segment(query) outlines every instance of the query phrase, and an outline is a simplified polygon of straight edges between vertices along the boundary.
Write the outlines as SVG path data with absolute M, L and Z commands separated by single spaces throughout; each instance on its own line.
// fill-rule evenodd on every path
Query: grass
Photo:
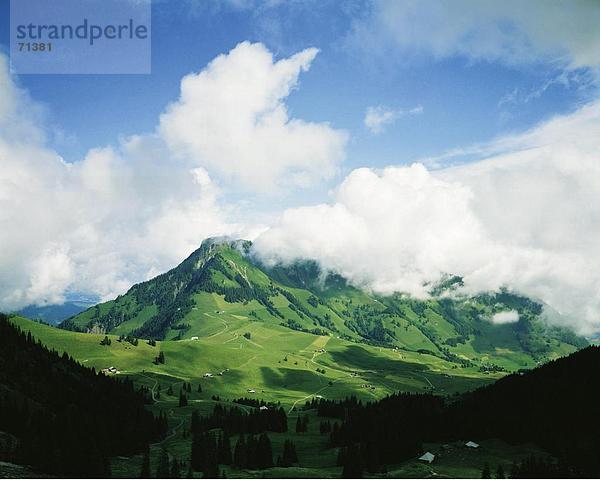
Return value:
M 300 467 L 275 468 L 260 472 L 238 471 L 224 466 L 227 478 L 320 478 L 339 477 L 341 469 L 335 465 L 337 450 L 327 448 L 327 436 L 318 433 L 319 419 L 312 411 L 308 432 L 300 435 L 295 433 L 297 409 L 316 395 L 340 399 L 352 394 L 365 401 L 378 399 L 395 391 L 451 393 L 471 389 L 494 380 L 498 375 L 485 375 L 472 368 L 455 368 L 454 364 L 435 356 L 409 351 L 361 345 L 338 338 L 297 332 L 268 322 L 250 321 L 236 304 L 227 304 L 210 295 L 200 294 L 206 308 L 205 312 L 193 311 L 189 315 L 203 315 L 195 332 L 199 340 L 161 341 L 154 348 L 141 339 L 137 347 L 117 340 L 118 336 L 108 335 L 112 342 L 110 346 L 99 345 L 104 335 L 79 333 L 62 330 L 19 317 L 12 317 L 14 322 L 50 348 L 67 352 L 83 364 L 98 369 L 114 366 L 138 385 L 146 385 L 158 399 L 150 408 L 156 413 L 163 410 L 168 416 L 170 433 L 164 441 L 151 447 L 152 466 L 156 467 L 161 446 L 166 447 L 171 455 L 184 460 L 189 458 L 190 438 L 183 433 L 189 429 L 192 410 L 209 413 L 216 403 L 212 398 L 217 394 L 225 405 L 235 398 L 249 396 L 248 389 L 256 389 L 256 398 L 281 403 L 289 415 L 289 432 L 285 434 L 270 433 L 275 458 L 281 453 L 284 440 L 290 438 L 295 442 L 300 460 Z M 515 457 L 529 450 L 498 444 L 485 445 L 477 452 L 458 451 L 456 455 L 441 456 L 431 467 L 413 461 L 390 468 L 390 477 L 429 477 L 430 467 L 438 476 L 478 477 L 486 460 L 494 469 L 499 460 L 509 465 Z M 113 475 L 117 477 L 138 477 L 142 456 L 113 458 L 112 464 Z M 177 408 L 178 396 L 184 382 L 192 382 L 189 407 Z M 154 365 L 153 360 L 160 350 L 165 353 L 165 365 Z M 214 378 L 203 378 L 206 372 L 212 373 Z M 166 395 L 170 385 L 175 395 Z M 202 393 L 197 392 L 198 383 L 202 386 Z M 441 446 L 427 446 L 433 451 Z
M 483 375 L 474 369 L 453 369 L 453 364 L 437 357 L 413 352 L 357 344 L 342 339 L 297 332 L 281 326 L 250 320 L 231 311 L 219 310 L 227 313 L 195 313 L 204 316 L 201 329 L 196 330 L 199 340 L 161 341 L 154 348 L 141 339 L 137 347 L 125 342 L 117 342 L 117 335 L 108 335 L 112 342 L 110 346 L 99 345 L 105 335 L 77 333 L 58 329 L 15 316 L 13 321 L 48 346 L 61 352 L 65 351 L 85 365 L 99 369 L 114 366 L 124 375 L 133 376 L 137 374 L 153 375 L 178 381 L 200 382 L 208 397 L 215 395 L 227 398 L 234 398 L 247 395 L 247 389 L 254 389 L 261 398 L 270 401 L 278 401 L 289 408 L 317 393 L 327 398 L 342 398 L 351 394 L 366 400 L 376 399 L 398 390 L 417 392 L 436 390 L 446 393 L 466 390 L 487 383 L 498 376 Z M 156 365 L 152 362 L 160 350 L 164 352 L 166 361 L 165 365 Z M 204 379 L 206 372 L 212 373 L 214 378 Z M 365 388 L 363 384 L 371 384 L 375 389 Z M 216 304 L 215 312 L 224 305 Z

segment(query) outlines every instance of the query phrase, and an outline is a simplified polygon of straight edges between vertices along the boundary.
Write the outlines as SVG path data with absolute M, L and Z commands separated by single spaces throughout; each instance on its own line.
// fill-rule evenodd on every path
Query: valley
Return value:
M 341 469 L 336 465 L 337 449 L 329 447 L 328 435 L 319 432 L 319 422 L 328 419 L 318 417 L 314 411 L 303 412 L 305 402 L 317 398 L 340 399 L 353 395 L 364 402 L 377 400 L 397 391 L 419 392 L 445 395 L 471 390 L 501 377 L 502 373 L 484 373 L 473 367 L 456 369 L 452 363 L 431 355 L 358 344 L 340 339 L 294 331 L 281 326 L 251 323 L 234 312 L 208 316 L 197 340 L 159 340 L 154 347 L 141 339 L 136 346 L 109 333 L 110 345 L 100 345 L 106 335 L 65 331 L 20 317 L 12 317 L 11 321 L 50 348 L 71 355 L 84 366 L 100 370 L 115 366 L 118 372 L 115 377 L 132 379 L 137 387 L 146 387 L 154 403 L 148 407 L 157 416 L 161 411 L 167 416 L 169 431 L 165 439 L 150 446 L 151 472 L 156 470 L 162 448 L 166 448 L 171 456 L 187 463 L 191 444 L 189 429 L 193 410 L 208 415 L 217 404 L 229 407 L 240 407 L 232 400 L 247 397 L 281 404 L 288 416 L 288 433 L 269 433 L 275 455 L 282 451 L 284 440 L 293 439 L 300 461 L 299 466 L 252 471 L 222 466 L 229 478 L 299 478 L 339 477 Z M 490 460 L 507 464 L 540 451 L 534 447 L 512 447 L 500 441 L 493 441 L 485 451 L 469 452 L 468 460 L 450 457 L 438 466 L 426 466 L 415 460 L 390 467 L 391 475 L 418 478 L 435 471 L 445 475 L 478 478 L 484 463 Z M 111 461 L 112 475 L 118 478 L 139 476 L 142 456 L 115 456 Z M 294 427 L 299 414 L 310 417 L 308 432 L 295 434 Z M 193 386 L 186 406 L 179 407 L 179 393 L 187 381 Z M 165 364 L 152 363 L 159 351 L 164 352 Z

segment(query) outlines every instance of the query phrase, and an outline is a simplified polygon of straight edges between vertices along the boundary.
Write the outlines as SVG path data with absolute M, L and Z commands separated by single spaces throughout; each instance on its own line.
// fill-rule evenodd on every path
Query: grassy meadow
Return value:
M 14 322 L 50 348 L 67 352 L 84 365 L 100 370 L 111 366 L 117 368 L 120 376 L 126 376 L 149 388 L 156 401 L 150 408 L 157 413 L 162 410 L 168 416 L 170 432 L 164 441 L 151 447 L 151 460 L 156 465 L 161 447 L 166 447 L 172 456 L 187 462 L 190 450 L 189 426 L 192 412 L 210 413 L 216 402 L 213 397 L 218 396 L 220 403 L 228 405 L 233 399 L 246 396 L 281 403 L 289 415 L 289 433 L 270 433 L 275 458 L 281 453 L 284 440 L 290 438 L 296 443 L 300 467 L 270 469 L 266 471 L 239 471 L 223 466 L 227 477 L 293 478 L 298 477 L 338 477 L 341 470 L 336 464 L 337 449 L 327 449 L 328 436 L 319 434 L 319 418 L 311 411 L 308 433 L 295 434 L 295 423 L 299 408 L 313 397 L 338 398 L 355 395 L 364 401 L 375 400 L 395 391 L 428 392 L 447 394 L 472 389 L 498 378 L 499 374 L 485 374 L 473 368 L 455 368 L 454 364 L 434 356 L 409 351 L 361 345 L 334 337 L 313 335 L 249 319 L 224 305 L 216 305 L 212 313 L 199 313 L 205 317 L 188 339 L 162 341 L 153 346 L 141 339 L 136 347 L 112 334 L 110 346 L 100 345 L 104 335 L 79 333 L 62 330 L 19 317 L 13 317 Z M 412 461 L 389 469 L 389 476 L 400 477 L 444 476 L 478 477 L 485 462 L 509 464 L 527 450 L 493 443 L 477 452 L 457 450 L 461 454 L 441 456 L 439 462 L 427 465 Z M 113 458 L 112 463 L 113 476 L 134 477 L 139 474 L 141 456 Z M 184 382 L 192 382 L 188 407 L 178 407 L 178 396 Z M 165 363 L 157 365 L 152 362 L 161 350 L 165 356 Z M 427 446 L 432 451 L 439 451 L 442 445 Z M 212 378 L 205 378 L 205 373 L 212 373 Z M 174 395 L 166 394 L 171 386 Z M 197 392 L 199 383 L 203 392 Z

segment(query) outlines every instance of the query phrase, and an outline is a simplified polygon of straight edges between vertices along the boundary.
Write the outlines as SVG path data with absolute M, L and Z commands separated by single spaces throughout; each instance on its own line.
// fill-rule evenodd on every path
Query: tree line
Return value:
M 192 415 L 191 426 L 192 433 L 200 433 L 215 429 L 221 429 L 230 434 L 236 433 L 255 434 L 267 431 L 278 432 L 287 432 L 287 416 L 285 412 L 282 408 L 271 408 L 266 410 L 254 409 L 248 412 L 238 407 L 225 407 L 220 404 L 216 404 L 211 415 L 205 416 L 200 416 L 195 410 Z

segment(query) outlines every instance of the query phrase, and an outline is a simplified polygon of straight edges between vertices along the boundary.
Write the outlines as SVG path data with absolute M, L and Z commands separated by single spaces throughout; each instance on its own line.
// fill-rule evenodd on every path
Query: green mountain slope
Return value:
M 488 384 L 501 377 L 500 373 L 485 374 L 475 367 L 455 368 L 456 364 L 428 354 L 369 345 L 330 336 L 319 336 L 294 330 L 274 323 L 247 320 L 232 303 L 229 313 L 205 317 L 198 340 L 165 340 L 156 342 L 119 340 L 118 336 L 107 334 L 109 342 L 104 341 L 105 334 L 81 333 L 60 329 L 16 316 L 11 317 L 10 321 L 59 354 L 66 352 L 82 364 L 97 371 L 113 367 L 117 370 L 107 375 L 132 380 L 137 388 L 144 387 L 155 402 L 146 407 L 157 416 L 162 412 L 168 416 L 169 432 L 163 442 L 151 446 L 151 462 L 155 471 L 163 446 L 180 459 L 189 459 L 192 438 L 189 434 L 192 412 L 197 411 L 204 415 L 210 414 L 216 406 L 239 406 L 234 400 L 243 397 L 274 403 L 280 402 L 288 415 L 288 433 L 270 433 L 274 455 L 281 454 L 285 440 L 292 440 L 297 446 L 301 466 L 287 469 L 276 468 L 267 472 L 266 478 L 340 478 L 341 467 L 336 466 L 337 450 L 330 446 L 329 435 L 319 431 L 319 422 L 327 418 L 318 418 L 314 412 L 307 412 L 311 417 L 308 433 L 295 434 L 297 416 L 305 414 L 300 410 L 305 403 L 314 399 L 343 399 L 352 395 L 363 402 L 381 399 L 397 391 L 446 395 L 464 392 Z M 142 455 L 112 457 L 111 463 L 112 474 L 119 478 L 139 477 Z M 265 472 L 223 467 L 228 478 L 263 478 Z M 191 382 L 192 388 L 188 395 L 188 406 L 179 407 L 179 396 L 185 382 Z M 520 452 L 500 452 L 504 458 L 512 458 Z M 155 362 L 160 351 L 164 353 L 165 363 Z M 476 464 L 476 474 L 482 469 Z M 233 435 L 232 446 L 237 441 Z
M 259 322 L 266 326 L 282 326 L 295 330 L 404 351 L 432 355 L 453 363 L 456 368 L 478 367 L 481 371 L 515 371 L 569 353 L 587 344 L 584 340 L 565 330 L 546 326 L 541 319 L 542 305 L 529 299 L 507 292 L 480 295 L 470 298 L 445 295 L 461 281 L 456 277 L 450 277 L 432 288 L 432 299 L 418 300 L 405 295 L 376 296 L 352 287 L 338 275 L 323 275 L 318 266 L 312 262 L 300 262 L 290 266 L 267 268 L 255 260 L 250 253 L 251 242 L 213 239 L 203 242 L 202 246 L 177 267 L 151 280 L 135 285 L 125 294 L 112 301 L 97 305 L 63 322 L 62 328 L 78 331 L 172 340 L 187 339 L 215 334 L 234 321 Z M 518 311 L 519 321 L 499 326 L 491 322 L 492 315 L 507 311 Z

